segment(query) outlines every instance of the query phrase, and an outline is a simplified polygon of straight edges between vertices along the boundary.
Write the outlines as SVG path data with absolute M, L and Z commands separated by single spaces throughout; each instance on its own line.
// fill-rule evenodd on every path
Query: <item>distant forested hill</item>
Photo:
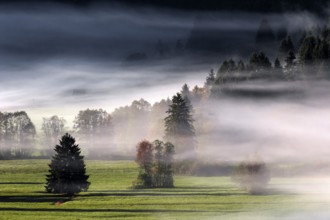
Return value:
M 35 2 L 53 2 L 66 3 L 76 5 L 87 6 L 91 4 L 104 3 L 123 3 L 135 5 L 142 5 L 174 8 L 188 10 L 236 10 L 252 12 L 278 12 L 289 11 L 306 10 L 318 13 L 324 13 L 325 10 L 330 2 L 330 0 L 28 0 L 29 4 Z M 15 2 L 22 2 L 26 3 L 26 0 L 0 0 L 0 2 L 14 3 Z
M 330 1 L 328 0 L 269 0 L 115 0 L 121 2 L 125 2 L 137 4 L 143 4 L 157 6 L 178 8 L 181 9 L 190 9 L 213 10 L 240 10 L 244 11 L 267 12 L 276 12 L 302 10 L 309 10 L 317 12 L 323 12 L 324 8 Z

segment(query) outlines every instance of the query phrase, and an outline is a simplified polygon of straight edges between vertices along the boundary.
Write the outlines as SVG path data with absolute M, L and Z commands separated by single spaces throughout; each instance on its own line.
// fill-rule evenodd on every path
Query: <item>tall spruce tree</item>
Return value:
M 213 69 L 211 69 L 209 75 L 208 75 L 204 84 L 204 88 L 206 88 L 209 92 L 210 90 L 215 83 L 216 79 L 215 74 Z
M 316 40 L 314 36 L 310 35 L 305 37 L 299 49 L 298 56 L 299 60 L 301 64 L 312 64 L 313 60 L 313 52 L 316 45 Z
M 237 68 L 238 72 L 242 72 L 245 71 L 245 65 L 243 61 L 241 59 L 238 63 Z
M 274 68 L 277 69 L 281 69 L 282 67 L 279 59 L 277 57 L 274 62 Z
M 48 193 L 54 193 L 65 194 L 69 196 L 72 196 L 82 191 L 87 191 L 91 182 L 87 181 L 89 177 L 86 173 L 86 170 L 84 161 L 84 157 L 80 155 L 81 151 L 79 147 L 75 142 L 75 139 L 67 133 L 61 138 L 59 145 L 55 145 L 55 154 L 52 159 L 51 163 L 49 165 L 50 169 L 46 179 L 47 182 L 45 188 Z
M 287 69 L 288 68 L 289 68 L 293 66 L 294 65 L 294 61 L 296 58 L 296 57 L 293 51 L 290 51 L 286 57 L 285 60 Z
M 194 143 L 195 130 L 193 124 L 193 119 L 191 113 L 191 107 L 187 103 L 180 93 L 177 93 L 172 99 L 172 103 L 173 104 L 169 105 L 169 110 L 167 111 L 168 115 L 165 119 L 165 139 L 169 141 L 175 145 L 179 154 L 179 157 L 184 155 L 182 155 L 183 152 L 187 156 L 191 156 L 195 154 L 195 141 Z
M 272 65 L 265 53 L 263 52 L 256 53 L 254 52 L 251 56 L 249 61 L 249 65 L 252 70 L 257 71 L 266 70 L 270 70 Z
M 292 40 L 290 36 L 287 37 L 281 41 L 280 48 L 279 47 L 279 52 L 284 56 L 290 52 L 290 51 L 294 51 L 294 46 Z

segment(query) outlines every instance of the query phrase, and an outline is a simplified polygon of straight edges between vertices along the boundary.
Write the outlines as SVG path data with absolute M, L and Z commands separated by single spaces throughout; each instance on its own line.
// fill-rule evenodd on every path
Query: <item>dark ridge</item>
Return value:
M 228 96 L 231 96 L 240 98 L 244 98 L 263 99 L 277 98 L 286 97 L 291 97 L 298 98 L 304 96 L 301 92 L 294 89 L 278 90 L 257 89 L 253 90 L 254 89 L 239 89 L 235 88 L 237 89 L 224 89 L 223 88 L 222 93 Z
M 30 0 L 29 3 L 25 0 L 0 0 L 0 2 L 13 3 L 20 3 L 32 4 L 50 2 L 60 3 L 73 5 L 78 6 L 88 6 L 94 4 L 103 3 L 122 3 L 137 6 L 143 6 L 162 7 L 179 9 L 186 10 L 235 10 L 253 12 L 277 12 L 292 11 L 305 10 L 313 12 L 320 14 L 324 14 L 330 0 L 317 0 L 319 1 L 311 0 L 279 0 L 275 1 L 263 0 L 233 0 L 229 1 L 225 0 L 206 0 L 202 1 L 198 0 Z

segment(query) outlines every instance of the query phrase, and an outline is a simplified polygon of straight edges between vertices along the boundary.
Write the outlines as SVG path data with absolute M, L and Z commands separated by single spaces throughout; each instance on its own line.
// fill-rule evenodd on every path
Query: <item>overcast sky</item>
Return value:
M 255 39 L 255 33 L 262 18 L 268 18 L 272 25 L 274 30 L 284 23 L 293 29 L 302 26 L 311 26 L 320 21 L 316 17 L 306 13 L 280 15 L 272 15 L 221 12 L 217 13 L 190 11 L 164 10 L 148 8 L 130 8 L 119 6 L 114 7 L 74 8 L 63 5 L 45 4 L 36 6 L 10 5 L 0 7 L 0 111 L 11 111 L 26 110 L 37 123 L 43 117 L 48 117 L 54 114 L 66 117 L 70 121 L 79 110 L 87 108 L 104 108 L 110 112 L 117 107 L 130 104 L 133 100 L 143 98 L 152 103 L 161 99 L 170 97 L 180 90 L 183 84 L 187 83 L 192 87 L 197 84 L 202 86 L 205 78 L 211 68 L 218 68 L 223 58 L 236 56 L 235 51 L 230 54 L 219 54 L 201 59 L 187 61 L 180 56 L 170 57 L 159 60 L 156 54 L 156 44 L 161 39 L 172 51 L 177 40 L 182 39 L 184 43 L 190 38 L 192 30 L 203 29 L 219 34 L 224 45 L 248 45 L 241 49 L 248 53 L 252 50 Z M 147 61 L 127 66 L 125 60 L 128 55 L 134 53 L 145 53 L 148 57 Z

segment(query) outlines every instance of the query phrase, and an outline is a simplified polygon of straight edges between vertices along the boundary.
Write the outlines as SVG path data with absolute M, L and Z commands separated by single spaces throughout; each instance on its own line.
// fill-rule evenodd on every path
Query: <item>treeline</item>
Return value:
M 101 157 L 106 157 L 114 153 L 114 151 L 121 151 L 123 155 L 128 152 L 130 153 L 135 150 L 130 147 L 135 145 L 141 138 L 162 137 L 164 132 L 164 121 L 170 100 L 163 100 L 153 105 L 142 99 L 133 102 L 131 105 L 123 107 L 117 109 L 111 114 L 102 109 L 88 109 L 79 111 L 73 122 L 73 127 L 69 128 L 65 119 L 56 115 L 42 119 L 41 130 L 37 135 L 37 130 L 34 124 L 26 112 L 22 111 L 13 113 L 9 112 L 0 113 L 0 159 L 21 158 L 27 158 L 36 155 L 43 157 L 48 157 L 52 155 L 53 149 L 61 136 L 68 132 L 72 133 L 79 138 L 80 142 L 88 148 L 84 148 L 90 157 L 96 158 Z
M 26 112 L 4 113 L 0 113 L 0 159 L 27 158 L 34 156 L 44 157 L 48 157 L 52 156 L 54 147 L 63 134 L 69 132 L 75 135 L 79 140 L 82 146 L 83 151 L 87 154 L 89 158 L 98 159 L 126 159 L 134 157 L 134 146 L 142 139 L 160 139 L 164 138 L 177 146 L 180 146 L 178 152 L 188 151 L 194 148 L 193 141 L 189 141 L 194 135 L 193 119 L 192 119 L 190 102 L 187 97 L 185 100 L 179 93 L 171 99 L 163 100 L 153 105 L 143 99 L 133 101 L 131 105 L 116 109 L 111 114 L 102 109 L 88 109 L 79 111 L 74 120 L 72 128 L 68 128 L 66 120 L 56 115 L 48 118 L 43 118 L 41 126 L 41 133 L 37 135 L 35 126 L 29 117 Z M 193 153 L 186 153 L 190 155 Z
M 330 2 L 327 0 L 314 1 L 310 0 L 293 0 L 289 1 L 283 0 L 274 1 L 264 0 L 244 0 L 222 1 L 214 0 L 198 1 L 180 0 L 182 1 L 168 0 L 153 1 L 151 0 L 120 0 L 120 2 L 131 3 L 141 5 L 158 6 L 192 10 L 190 9 L 201 10 L 235 10 L 253 12 L 279 12 L 290 11 L 305 10 L 317 12 L 323 12 L 324 8 Z
M 282 12 L 289 11 L 306 10 L 321 13 L 319 12 L 324 12 L 324 8 L 326 7 L 329 2 L 328 0 L 321 0 L 317 1 L 307 0 L 292 0 L 288 1 L 284 0 L 273 1 L 263 0 L 244 0 L 222 1 L 215 0 L 195 1 L 183 0 L 179 1 L 171 0 L 160 0 L 156 1 L 150 0 L 86 0 L 42 0 L 44 1 L 36 0 L 32 0 L 31 3 L 36 2 L 54 2 L 74 5 L 81 6 L 87 6 L 91 4 L 100 3 L 112 3 L 117 2 L 136 5 L 145 6 L 167 7 L 188 10 L 194 9 L 197 10 L 235 10 L 253 12 Z M 2 2 L 24 2 L 24 0 L 0 0 Z
M 1 148 L 0 155 L 0 159 L 4 159 L 9 158 L 13 156 L 16 158 L 24 158 L 29 156 L 32 152 L 34 145 L 34 139 L 36 134 L 36 130 L 34 125 L 28 115 L 23 111 L 19 112 L 11 113 L 0 113 L 0 144 Z
M 298 76 L 302 69 L 313 63 L 314 70 L 327 67 L 329 61 L 330 29 L 326 27 L 307 32 L 298 41 L 294 42 L 289 34 L 285 34 L 279 43 L 276 58 L 271 60 L 264 52 L 253 52 L 248 60 L 238 60 L 231 59 L 223 61 L 216 70 L 212 70 L 207 77 L 203 86 L 190 88 L 185 84 L 179 94 L 170 99 L 164 99 L 152 105 L 144 99 L 136 100 L 129 105 L 115 109 L 111 114 L 102 109 L 89 109 L 81 110 L 76 116 L 71 128 L 67 127 L 67 120 L 56 115 L 43 119 L 41 126 L 41 132 L 37 134 L 37 130 L 26 112 L 6 112 L 0 113 L 0 159 L 25 158 L 33 156 L 48 157 L 52 155 L 52 150 L 60 137 L 68 131 L 78 138 L 89 158 L 103 158 L 116 159 L 132 158 L 134 154 L 134 145 L 143 139 L 152 140 L 166 138 L 177 147 L 178 155 L 183 154 L 187 157 L 193 158 L 197 152 L 189 149 L 198 149 L 197 145 L 213 145 L 212 141 L 199 134 L 210 134 L 215 126 L 210 116 L 215 109 L 208 107 L 209 96 L 215 98 L 224 93 L 234 83 L 244 82 L 249 80 L 262 79 L 293 80 Z M 183 115 L 186 121 L 177 123 Z M 197 141 L 190 137 L 196 137 Z
M 271 60 L 264 52 L 253 52 L 248 60 L 236 60 L 232 59 L 224 60 L 217 71 L 211 70 L 206 83 L 211 87 L 214 85 L 223 85 L 227 83 L 266 78 L 291 79 L 297 76 L 306 69 L 311 66 L 314 70 L 314 72 L 319 72 L 323 69 L 325 72 L 330 60 L 330 27 L 316 27 L 311 31 L 307 31 L 302 34 L 299 40 L 294 42 L 288 32 L 285 32 L 282 39 L 279 43 L 275 59 Z M 271 36 L 269 34 L 264 33 L 264 36 Z

